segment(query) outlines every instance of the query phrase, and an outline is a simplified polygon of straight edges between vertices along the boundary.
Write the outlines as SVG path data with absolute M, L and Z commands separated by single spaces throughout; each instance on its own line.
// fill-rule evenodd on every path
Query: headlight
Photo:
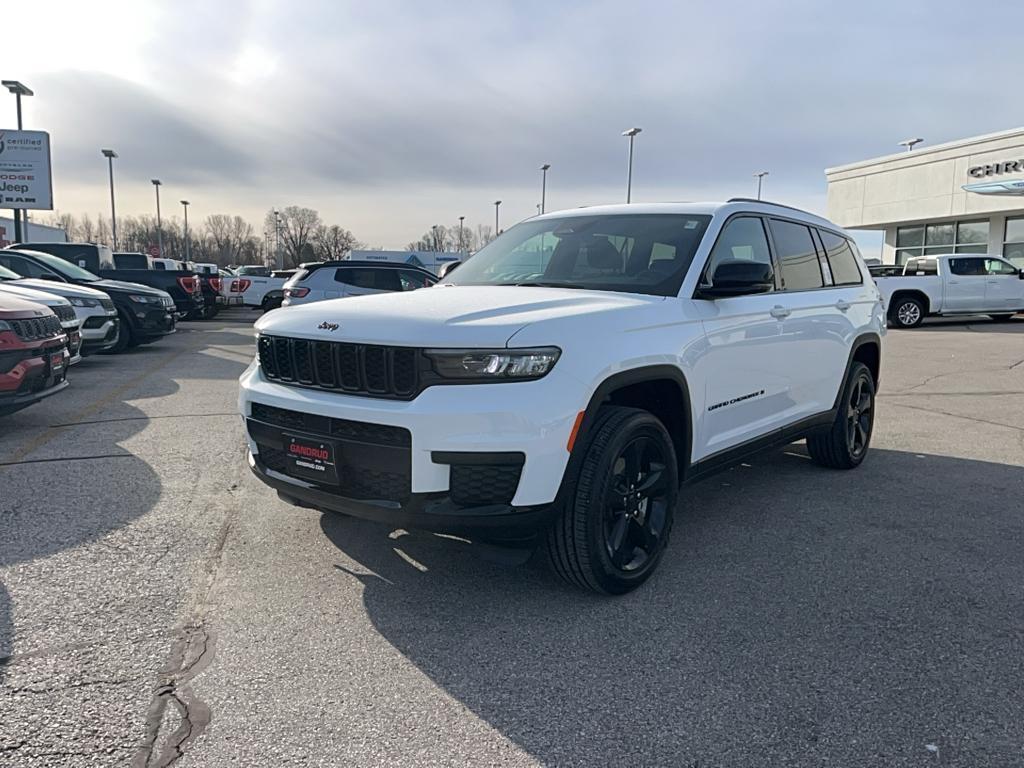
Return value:
M 132 301 L 143 304 L 154 304 L 158 305 L 162 303 L 162 299 L 160 296 L 140 295 L 134 295 L 129 295 L 129 297 Z
M 560 349 L 553 347 L 544 348 L 485 350 L 466 349 L 458 350 L 435 349 L 425 350 L 425 354 L 432 360 L 435 371 L 443 378 L 486 381 L 537 379 L 547 374 L 560 356 Z
M 96 299 L 74 297 L 70 297 L 68 299 L 73 306 L 86 307 L 95 307 L 100 306 L 100 301 Z

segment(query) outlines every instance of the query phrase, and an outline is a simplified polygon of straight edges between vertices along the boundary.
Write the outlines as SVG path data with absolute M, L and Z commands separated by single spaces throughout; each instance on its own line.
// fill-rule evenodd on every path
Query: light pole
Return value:
M 769 171 L 761 171 L 754 174 L 757 179 L 757 200 L 761 200 L 762 188 L 762 183 L 763 177 L 769 175 Z
M 33 91 L 19 81 L 9 80 L 2 80 L 0 83 L 16 96 L 16 105 L 17 127 L 19 131 L 23 129 L 21 97 L 34 95 Z M 12 209 L 15 230 L 14 235 L 16 243 L 23 241 L 22 222 L 21 218 L 24 213 L 19 209 Z
M 281 258 L 280 235 L 280 224 L 281 226 L 280 212 L 275 209 L 274 211 L 275 221 L 275 237 L 276 241 L 275 246 L 275 265 L 279 268 L 284 268 L 283 259 Z
M 463 228 L 463 224 L 465 217 L 464 215 L 458 217 L 459 223 L 459 252 L 463 253 L 465 249 L 464 245 Z
M 159 256 L 163 257 L 161 215 L 160 202 L 160 187 L 162 182 L 158 179 L 152 179 L 151 181 L 155 188 L 156 198 L 157 229 L 158 239 L 158 248 Z
M 495 206 L 495 231 L 494 236 L 497 237 L 499 230 L 499 208 L 502 201 L 497 199 L 494 204 Z
M 184 235 L 185 257 L 186 262 L 190 260 L 190 245 L 188 229 L 188 211 L 189 201 L 185 200 L 181 200 L 184 212 Z
M 633 127 L 623 132 L 621 135 L 629 137 L 628 169 L 627 176 L 627 204 L 631 202 L 631 185 L 633 164 L 634 148 L 634 142 L 636 135 L 640 133 L 642 129 L 638 127 Z
M 542 197 L 539 212 L 543 214 L 546 209 L 546 175 L 551 165 L 546 163 L 539 168 L 542 172 Z
M 912 150 L 915 145 L 923 142 L 923 138 L 911 138 L 897 143 L 902 146 L 905 146 L 908 152 Z
M 117 243 L 117 231 L 115 205 L 113 166 L 113 159 L 118 157 L 117 153 L 113 150 L 109 149 L 102 149 L 101 152 L 108 160 L 109 177 L 111 208 L 112 232 L 113 250 L 116 252 L 118 248 Z

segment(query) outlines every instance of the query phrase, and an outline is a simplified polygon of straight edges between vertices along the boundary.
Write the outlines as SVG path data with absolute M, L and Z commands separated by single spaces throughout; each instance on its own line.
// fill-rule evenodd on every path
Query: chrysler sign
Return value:
M 1004 161 L 970 167 L 967 172 L 971 177 L 980 178 L 1014 172 L 1024 172 L 1024 160 L 1013 160 L 1011 161 Z
M 53 210 L 49 134 L 41 131 L 0 130 L 0 209 L 34 209 Z

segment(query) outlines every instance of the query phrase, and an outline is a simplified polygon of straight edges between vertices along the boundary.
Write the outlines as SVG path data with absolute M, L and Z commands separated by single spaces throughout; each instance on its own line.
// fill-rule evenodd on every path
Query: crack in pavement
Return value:
M 135 458 L 134 454 L 122 453 L 120 454 L 101 454 L 89 456 L 28 459 L 18 461 L 0 462 L 0 467 L 18 466 L 52 462 L 85 461 L 107 459 Z
M 892 406 L 953 417 L 977 423 L 981 423 L 1013 430 L 1024 433 L 1024 427 L 1004 423 L 940 410 L 920 407 L 897 402 L 891 402 Z
M 133 416 L 70 422 L 61 424 L 49 425 L 48 429 L 60 429 L 79 426 L 130 421 L 147 421 L 161 419 L 172 419 L 185 418 L 190 419 L 216 417 L 239 417 L 239 412 L 229 412 L 174 414 Z
M 146 737 L 138 747 L 131 764 L 133 768 L 167 768 L 183 756 L 188 746 L 201 736 L 212 719 L 211 710 L 195 693 L 189 683 L 212 663 L 215 652 L 215 635 L 206 625 L 209 597 L 213 590 L 227 540 L 240 511 L 236 503 L 227 507 L 225 516 L 211 550 L 204 563 L 205 584 L 190 610 L 185 613 L 193 617 L 183 625 L 172 644 L 168 662 L 148 708 L 146 719 Z M 180 724 L 157 749 L 169 704 L 180 718 Z M 212 502 L 207 510 L 220 506 L 219 502 Z

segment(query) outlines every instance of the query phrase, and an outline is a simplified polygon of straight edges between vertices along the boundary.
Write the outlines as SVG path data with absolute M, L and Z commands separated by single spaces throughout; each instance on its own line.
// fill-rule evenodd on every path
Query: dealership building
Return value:
M 1024 269 L 1024 128 L 1020 128 L 907 151 L 826 169 L 828 217 L 845 228 L 856 230 L 883 230 L 882 263 L 899 264 L 914 256 L 950 253 L 985 253 L 1002 255 Z

